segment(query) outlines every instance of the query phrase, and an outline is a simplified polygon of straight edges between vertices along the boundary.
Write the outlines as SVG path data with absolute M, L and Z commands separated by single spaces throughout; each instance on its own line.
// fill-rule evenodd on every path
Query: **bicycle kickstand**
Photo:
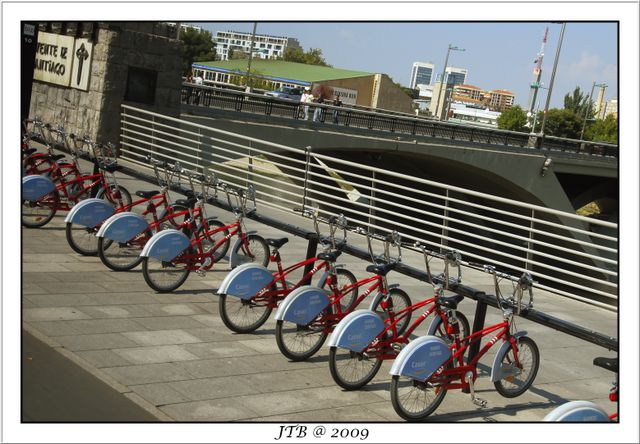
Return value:
M 487 406 L 487 401 L 480 398 L 475 395 L 473 376 L 473 372 L 467 372 L 465 375 L 465 381 L 469 386 L 472 403 L 478 406 L 483 408 Z

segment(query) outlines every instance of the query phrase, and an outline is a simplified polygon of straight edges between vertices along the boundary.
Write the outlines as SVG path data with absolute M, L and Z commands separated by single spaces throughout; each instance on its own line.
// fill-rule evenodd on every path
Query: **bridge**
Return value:
M 575 211 L 592 202 L 596 202 L 600 209 L 600 217 L 616 223 L 618 216 L 618 146 L 551 137 L 537 138 L 528 134 L 440 122 L 394 112 L 320 105 L 323 111 L 319 122 L 304 121 L 299 103 L 228 89 L 183 84 L 182 109 L 183 118 L 200 124 L 302 149 L 309 147 L 315 152 L 329 153 L 334 157 L 374 167 L 384 166 L 407 174 L 567 212 Z M 337 114 L 338 124 L 332 124 L 334 110 Z

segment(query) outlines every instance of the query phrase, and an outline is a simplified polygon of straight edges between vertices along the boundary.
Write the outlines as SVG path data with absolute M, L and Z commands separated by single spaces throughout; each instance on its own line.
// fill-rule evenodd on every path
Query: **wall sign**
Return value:
M 34 72 L 34 79 L 64 86 L 69 86 L 71 78 L 73 58 L 74 42 L 74 37 L 40 32 L 38 35 Z
M 75 49 L 73 52 L 73 64 L 70 87 L 86 91 L 89 85 L 89 80 L 91 68 L 92 54 L 92 50 L 93 46 L 88 39 L 75 39 Z

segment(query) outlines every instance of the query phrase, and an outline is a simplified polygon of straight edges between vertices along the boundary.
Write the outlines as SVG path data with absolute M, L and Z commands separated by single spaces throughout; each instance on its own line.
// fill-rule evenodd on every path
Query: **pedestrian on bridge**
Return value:
M 314 111 L 313 120 L 315 122 L 319 120 L 322 121 L 323 108 L 319 107 L 316 107 Z M 315 101 L 315 103 L 320 104 L 324 102 L 323 94 L 321 90 L 319 95 Z
M 342 102 L 338 93 L 331 104 L 335 107 L 340 107 L 342 106 Z M 334 124 L 338 124 L 339 109 L 334 109 L 333 112 L 333 122 Z
M 305 87 L 305 92 L 301 95 L 300 102 L 303 103 L 307 104 L 303 106 L 304 116 L 304 120 L 308 120 L 309 116 L 309 107 L 308 103 L 312 102 L 314 97 L 312 93 L 311 92 L 309 87 Z

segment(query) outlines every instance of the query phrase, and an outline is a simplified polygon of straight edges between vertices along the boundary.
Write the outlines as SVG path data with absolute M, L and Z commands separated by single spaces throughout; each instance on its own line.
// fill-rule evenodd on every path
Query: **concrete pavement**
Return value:
M 161 420 L 170 421 L 400 421 L 389 401 L 389 362 L 385 363 L 373 382 L 362 391 L 344 392 L 333 381 L 329 373 L 326 346 L 308 362 L 291 363 L 279 353 L 275 342 L 273 317 L 256 334 L 240 335 L 228 331 L 220 319 L 215 291 L 228 270 L 225 260 L 204 277 L 192 273 L 183 287 L 173 294 L 156 294 L 145 283 L 139 268 L 130 272 L 118 273 L 108 270 L 97 257 L 84 257 L 72 252 L 65 239 L 63 217 L 62 213 L 42 229 L 22 230 L 22 302 L 23 328 Z M 482 410 L 471 403 L 468 395 L 457 392 L 449 393 L 433 417 L 432 421 L 539 421 L 558 404 L 575 399 L 593 400 L 610 412 L 616 407 L 608 401 L 608 394 L 614 375 L 591 364 L 595 356 L 615 356 L 602 348 L 519 318 L 518 328 L 526 330 L 539 346 L 541 355 L 540 370 L 531 390 L 518 398 L 501 398 L 487 377 L 492 355 L 482 359 L 485 372 L 476 385 L 479 395 L 488 401 L 488 407 Z M 617 338 L 617 314 L 538 291 L 535 296 L 537 309 Z M 389 282 L 399 282 L 415 301 L 429 294 L 430 286 L 391 272 Z M 303 259 L 307 241 L 289 236 L 290 242 L 281 250 L 285 263 Z M 482 273 L 464 270 L 463 280 L 468 285 L 494 294 L 490 279 Z M 339 259 L 359 277 L 364 276 L 365 262 L 345 255 Z M 308 221 L 265 208 L 258 208 L 262 212 L 310 228 Z M 263 237 L 281 237 L 283 233 L 247 220 L 248 229 L 257 229 Z M 119 181 L 132 192 L 154 188 L 130 178 Z M 474 301 L 465 301 L 459 306 L 472 324 L 475 305 Z M 210 212 L 226 222 L 234 219 L 230 213 L 210 207 Z M 403 260 L 417 267 L 423 266 L 422 257 L 407 255 Z M 501 313 L 489 307 L 487 323 L 501 319 Z M 353 242 L 362 242 L 353 235 Z

